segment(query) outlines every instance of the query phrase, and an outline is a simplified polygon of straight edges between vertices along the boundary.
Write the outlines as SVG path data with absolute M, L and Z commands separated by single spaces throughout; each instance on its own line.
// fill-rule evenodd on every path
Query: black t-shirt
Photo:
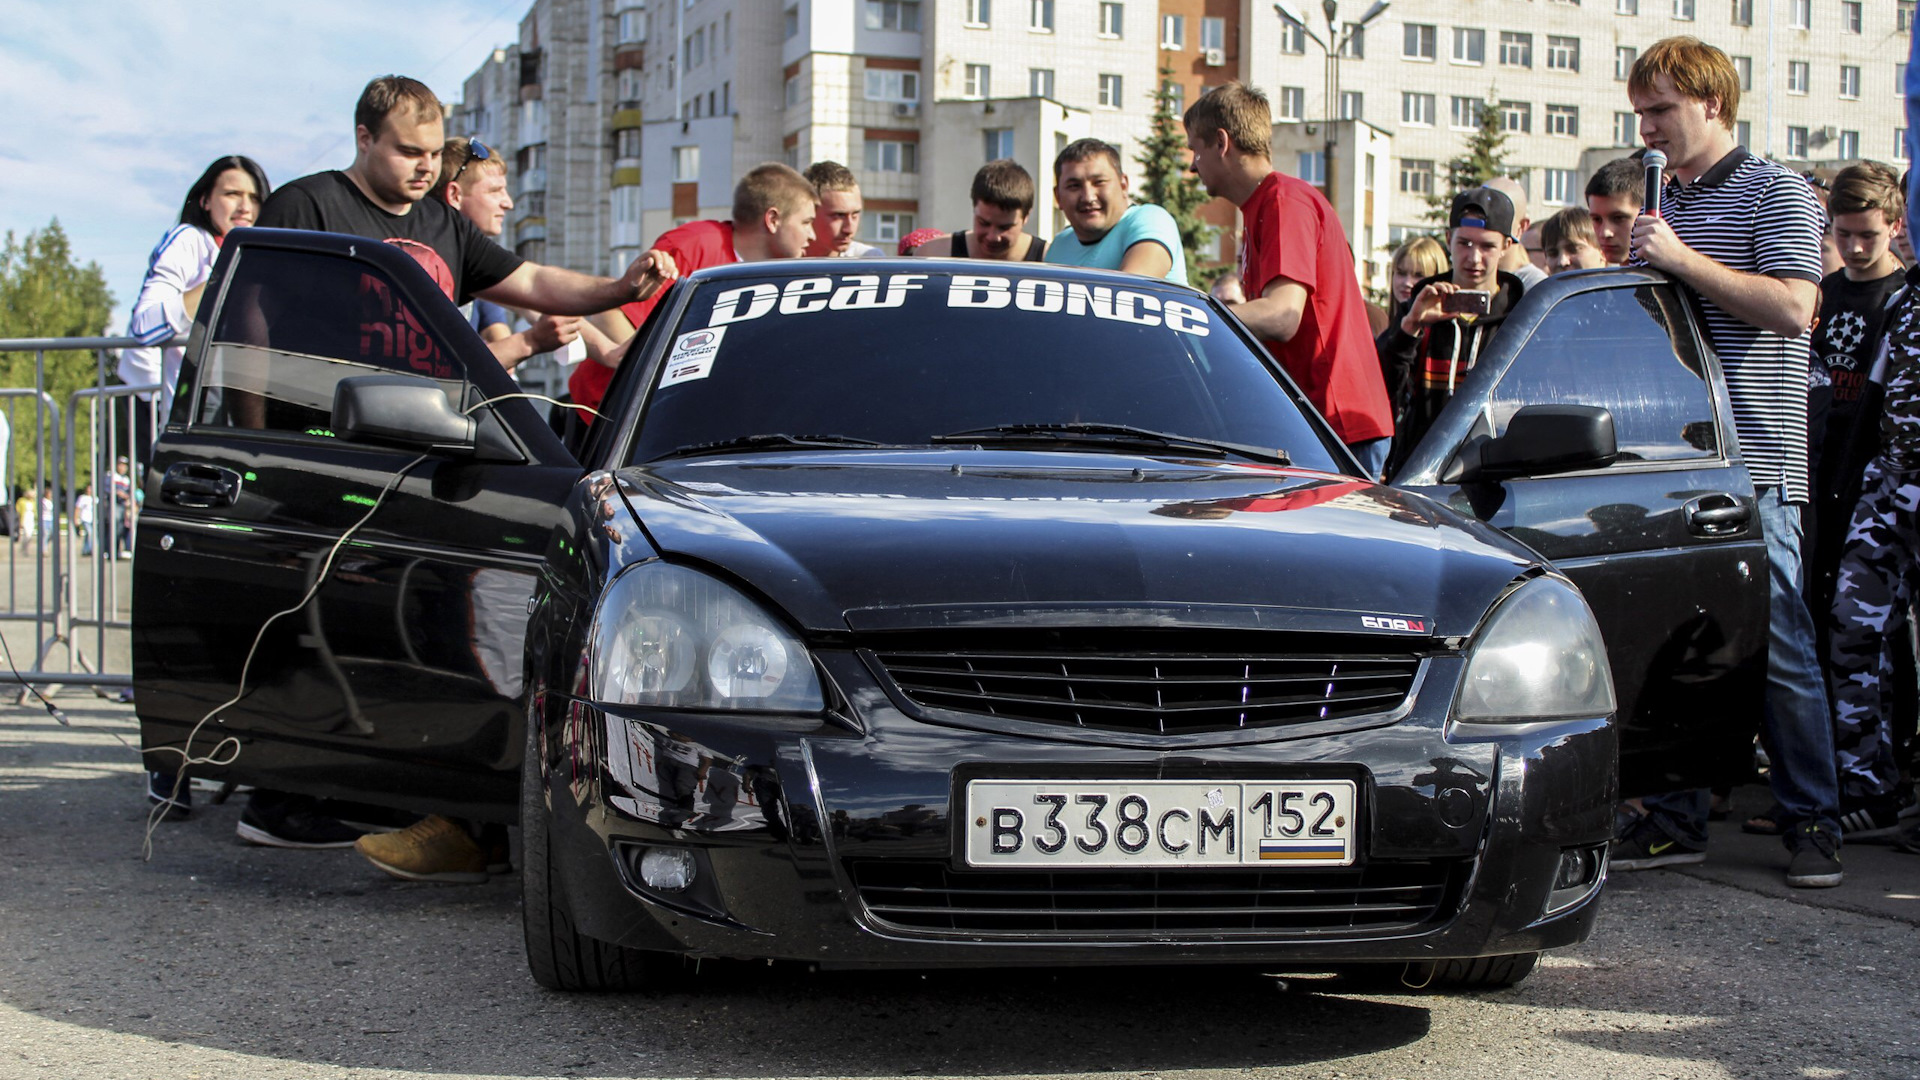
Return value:
M 406 215 L 393 215 L 370 201 L 342 171 L 330 171 L 297 179 L 275 189 L 260 213 L 260 227 L 312 230 L 359 236 L 394 244 L 411 254 L 455 303 L 465 303 L 476 293 L 501 282 L 519 268 L 525 260 L 492 241 L 463 216 L 436 198 L 421 199 Z
M 1851 413 L 1857 406 L 1883 335 L 1886 302 L 1904 284 L 1901 270 L 1878 279 L 1859 282 L 1850 280 L 1843 269 L 1830 274 L 1821 282 L 1822 300 L 1818 325 L 1813 335 L 1814 359 L 1828 370 L 1832 386 L 1833 424 L 1851 419 Z

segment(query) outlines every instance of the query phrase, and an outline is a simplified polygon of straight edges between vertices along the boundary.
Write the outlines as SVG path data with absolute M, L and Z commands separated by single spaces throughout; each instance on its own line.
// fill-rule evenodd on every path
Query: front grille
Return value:
M 1139 639 L 1052 640 L 1030 650 L 1019 646 L 879 649 L 873 655 L 903 695 L 919 706 L 1088 729 L 1149 734 L 1205 733 L 1357 717 L 1394 710 L 1407 698 L 1419 668 L 1420 656 L 1409 652 L 1328 649 L 1328 638 L 1315 638 L 1296 649 L 1228 652 L 1141 648 Z M 1155 641 L 1169 644 L 1181 634 L 1160 634 Z
M 1146 934 L 1324 935 L 1338 933 L 1401 931 L 1451 915 L 1466 875 L 1467 862 L 1395 862 L 1323 870 L 1003 871 L 957 870 L 939 860 L 849 859 L 846 866 L 861 899 L 875 919 L 903 930 L 1075 938 L 1130 937 Z

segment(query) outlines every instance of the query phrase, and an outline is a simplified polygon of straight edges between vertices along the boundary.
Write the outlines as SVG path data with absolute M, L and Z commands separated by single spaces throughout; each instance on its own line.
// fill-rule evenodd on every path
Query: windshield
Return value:
M 1273 369 L 1234 332 L 1204 296 L 1144 279 L 1137 284 L 1091 284 L 1066 277 L 905 271 L 885 274 L 821 273 L 701 283 L 672 333 L 643 417 L 631 460 L 644 462 L 722 444 L 774 448 L 858 441 L 911 446 L 968 444 L 1157 452 L 1152 439 L 1126 436 L 1119 428 L 1283 452 L 1296 466 L 1334 471 L 1334 458 Z M 1033 427 L 1074 424 L 1064 436 Z

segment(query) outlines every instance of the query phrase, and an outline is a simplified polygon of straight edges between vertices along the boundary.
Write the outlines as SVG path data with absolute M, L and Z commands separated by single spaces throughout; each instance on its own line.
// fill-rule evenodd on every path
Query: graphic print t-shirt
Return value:
M 501 282 L 521 266 L 524 260 L 496 244 L 459 213 L 435 198 L 416 202 L 406 215 L 394 215 L 371 202 L 343 172 L 331 171 L 297 179 L 275 190 L 263 207 L 258 223 L 260 227 L 323 231 L 365 237 L 397 245 L 414 257 L 455 304 L 464 304 L 474 294 Z
M 1814 359 L 1825 368 L 1831 380 L 1833 415 L 1828 427 L 1849 423 L 1858 404 L 1882 336 L 1885 323 L 1885 304 L 1904 282 L 1900 270 L 1875 280 L 1854 282 L 1841 270 L 1831 274 L 1821 283 L 1822 301 L 1818 326 L 1813 336 Z

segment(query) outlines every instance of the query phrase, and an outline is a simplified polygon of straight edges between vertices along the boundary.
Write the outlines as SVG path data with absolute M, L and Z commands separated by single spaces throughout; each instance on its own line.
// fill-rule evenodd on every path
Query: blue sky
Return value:
M 176 218 L 187 187 L 215 157 L 238 152 L 259 160 L 274 184 L 352 161 L 352 109 L 361 88 L 373 76 L 394 72 L 419 77 L 449 102 L 459 99 L 462 82 L 496 46 L 512 43 L 530 0 L 329 0 L 295 3 L 280 0 L 0 0 L 0 229 L 23 234 L 59 218 L 81 262 L 99 263 L 117 301 L 112 331 L 121 331 L 153 245 Z

